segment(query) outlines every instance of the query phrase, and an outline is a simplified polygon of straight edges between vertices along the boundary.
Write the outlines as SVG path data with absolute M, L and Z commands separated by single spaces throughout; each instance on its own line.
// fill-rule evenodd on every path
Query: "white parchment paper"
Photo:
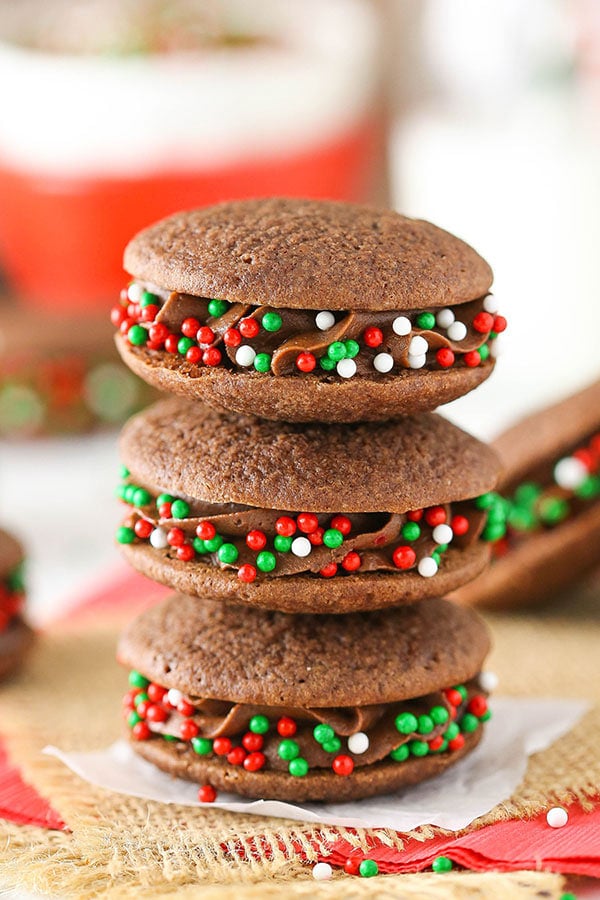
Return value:
M 528 756 L 546 748 L 573 727 L 589 706 L 585 701 L 574 700 L 495 698 L 491 704 L 493 715 L 486 725 L 483 740 L 470 755 L 439 776 L 422 784 L 391 794 L 359 801 L 334 804 L 312 803 L 297 805 L 269 799 L 249 800 L 222 792 L 211 806 L 237 812 L 337 825 L 364 827 L 386 827 L 399 831 L 406 831 L 425 824 L 436 825 L 452 831 L 460 830 L 510 796 L 525 774 Z M 46 747 L 44 752 L 56 757 L 83 779 L 95 785 L 124 794 L 157 801 L 202 807 L 197 798 L 198 786 L 162 772 L 136 755 L 126 741 L 121 740 L 104 749 L 91 752 L 68 752 L 52 746 Z

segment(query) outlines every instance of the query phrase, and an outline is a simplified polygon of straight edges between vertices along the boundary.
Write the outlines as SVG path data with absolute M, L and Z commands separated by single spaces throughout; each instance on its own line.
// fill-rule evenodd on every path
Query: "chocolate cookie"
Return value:
M 0 529 L 0 678 L 4 677 L 16 669 L 21 663 L 33 639 L 33 633 L 22 617 L 24 601 L 24 588 L 22 571 L 24 558 L 23 549 L 13 536 Z
M 442 594 L 473 578 L 486 564 L 489 548 L 480 538 L 487 514 L 478 508 L 494 485 L 499 471 L 497 457 L 489 448 L 436 414 L 424 414 L 394 423 L 351 425 L 305 425 L 273 422 L 216 411 L 190 400 L 163 400 L 131 420 L 122 432 L 121 449 L 125 469 L 118 494 L 130 508 L 117 536 L 127 559 L 142 573 L 184 592 L 294 612 L 344 612 L 403 604 Z
M 457 591 L 457 599 L 465 604 L 506 607 L 542 602 L 580 579 L 600 562 L 600 380 L 582 391 L 523 420 L 503 433 L 494 444 L 504 464 L 504 475 L 496 502 L 497 520 L 488 536 L 492 542 L 494 564 L 473 583 Z
M 118 661 L 132 669 L 124 707 L 134 750 L 169 773 L 247 796 L 297 801 L 353 799 L 390 791 L 429 778 L 457 761 L 476 744 L 490 712 L 477 678 L 490 645 L 485 627 L 473 612 L 434 598 L 415 607 L 338 616 L 285 615 L 176 595 L 131 622 L 119 642 Z
M 487 263 L 466 243 L 425 221 L 409 219 L 394 212 L 341 203 L 283 199 L 271 199 L 226 203 L 173 216 L 137 234 L 125 251 L 125 267 L 134 279 L 111 314 L 118 331 L 117 346 L 126 364 L 155 387 L 240 412 L 277 420 L 337 422 L 381 421 L 401 414 L 433 409 L 470 391 L 488 377 L 493 367 L 493 339 L 507 325 L 489 291 L 493 275 Z

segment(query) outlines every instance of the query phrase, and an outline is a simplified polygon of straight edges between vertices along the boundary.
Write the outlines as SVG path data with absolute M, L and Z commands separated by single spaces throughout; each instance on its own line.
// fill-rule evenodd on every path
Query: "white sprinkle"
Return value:
M 370 743 L 368 736 L 363 732 L 358 732 L 353 734 L 349 737 L 347 742 L 349 751 L 354 754 L 359 755 L 364 753 L 369 749 Z
M 142 297 L 143 289 L 141 285 L 137 282 L 134 282 L 128 286 L 127 293 L 128 299 L 133 303 L 139 303 Z
M 409 354 L 408 359 L 409 367 L 413 369 L 418 369 L 424 367 L 426 364 L 427 359 L 425 354 L 421 355 L 415 355 Z
M 489 342 L 490 353 L 493 358 L 497 358 L 503 354 L 506 346 L 506 333 L 500 333 L 494 340 Z
M 451 324 L 447 330 L 447 334 L 450 340 L 459 342 L 463 340 L 467 334 L 467 329 L 465 325 L 461 322 L 456 321 Z
M 554 807 L 547 812 L 546 819 L 548 825 L 553 828 L 560 828 L 566 825 L 568 821 L 568 813 L 564 808 L 558 807 Z
M 450 327 L 455 320 L 455 315 L 453 311 L 449 308 L 445 308 L 438 311 L 436 315 L 436 322 L 439 327 L 446 329 Z
M 491 314 L 495 314 L 498 310 L 498 306 L 496 298 L 494 295 L 488 295 L 483 302 L 483 309 L 487 312 Z
M 351 378 L 356 374 L 357 368 L 354 359 L 348 358 L 338 361 L 336 368 L 338 374 L 344 378 Z
M 453 538 L 453 530 L 448 524 L 440 524 L 435 526 L 432 533 L 433 539 L 436 544 L 447 544 L 451 542 Z
M 182 692 L 176 689 L 170 689 L 167 693 L 167 701 L 172 707 L 176 707 L 183 698 Z
M 493 693 L 498 686 L 499 680 L 495 672 L 491 671 L 482 671 L 478 677 L 478 682 L 481 689 L 487 693 Z
M 331 865 L 325 862 L 320 862 L 315 865 L 312 870 L 313 878 L 318 881 L 326 881 L 331 879 L 333 871 Z
M 149 540 L 152 547 L 156 549 L 164 549 L 168 546 L 167 533 L 163 528 L 157 527 L 151 532 Z
M 235 359 L 237 364 L 241 366 L 246 367 L 253 365 L 256 355 L 256 351 L 248 345 L 242 345 L 237 349 Z
M 412 329 L 412 325 L 411 321 L 408 317 L 404 316 L 398 316 L 393 320 L 392 324 L 392 328 L 395 334 L 402 336 L 410 334 Z
M 335 323 L 335 316 L 329 311 L 321 311 L 316 315 L 315 319 L 315 323 L 318 329 L 323 331 L 327 330 L 332 327 Z
M 421 335 L 416 335 L 411 339 L 408 350 L 409 355 L 420 356 L 427 353 L 429 346 L 427 340 Z
M 394 360 L 391 354 L 383 352 L 376 355 L 373 360 L 373 365 L 376 370 L 381 373 L 387 373 L 393 368 Z
M 307 557 L 311 552 L 312 546 L 307 537 L 296 537 L 291 544 L 291 552 L 298 557 Z
M 419 574 L 423 577 L 432 577 L 438 572 L 438 565 L 433 557 L 423 557 L 419 562 L 417 567 Z
M 573 490 L 581 485 L 588 475 L 588 470 L 581 460 L 575 457 L 567 457 L 560 460 L 556 465 L 554 469 L 554 479 L 557 485 L 567 490 Z

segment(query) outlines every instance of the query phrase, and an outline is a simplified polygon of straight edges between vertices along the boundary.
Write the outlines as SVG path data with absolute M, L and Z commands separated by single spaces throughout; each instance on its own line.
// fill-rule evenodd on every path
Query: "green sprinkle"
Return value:
M 140 305 L 142 308 L 149 305 L 154 305 L 158 304 L 159 300 L 158 296 L 146 290 L 145 289 L 142 293 L 140 301 Z
M 149 492 L 143 488 L 138 487 L 134 492 L 132 499 L 133 505 L 137 507 L 141 507 L 145 506 L 149 504 L 151 500 L 151 496 Z
M 399 714 L 395 719 L 395 726 L 399 733 L 407 735 L 409 734 L 416 733 L 418 726 L 418 719 L 411 713 L 405 712 Z
M 470 713 L 465 713 L 461 720 L 460 727 L 463 732 L 470 733 L 476 731 L 479 726 L 479 719 L 475 716 Z
M 349 339 L 344 342 L 344 345 L 346 353 L 346 358 L 355 358 L 360 351 L 360 346 L 355 340 Z
M 491 718 L 492 714 L 491 710 L 489 708 L 479 717 L 479 721 L 482 722 L 488 721 Z
M 156 504 L 158 509 L 163 505 L 167 504 L 171 504 L 175 498 L 169 494 L 163 493 L 157 497 Z
M 398 762 L 405 761 L 409 757 L 410 753 L 409 749 L 408 744 L 405 743 L 391 751 L 390 756 L 393 759 Z
M 163 739 L 170 742 L 177 742 L 181 739 L 180 738 L 174 735 L 167 734 L 163 734 Z
M 297 757 L 288 763 L 288 770 L 291 775 L 295 777 L 304 777 L 308 773 L 309 769 L 307 761 L 301 757 Z
M 344 343 L 340 341 L 335 341 L 329 345 L 327 350 L 327 354 L 333 361 L 337 362 L 346 357 L 346 348 Z
M 181 499 L 175 499 L 171 505 L 171 512 L 172 518 L 179 519 L 183 519 L 189 516 L 190 510 L 189 504 L 185 501 Z
M 507 517 L 507 508 L 503 503 L 499 503 L 489 508 L 487 515 L 487 524 L 505 524 Z
M 149 700 L 148 694 L 143 691 L 138 694 L 137 694 L 135 698 L 134 703 L 136 707 L 141 703 Z
M 204 542 L 206 550 L 210 553 L 214 553 L 218 551 L 224 541 L 223 537 L 217 533 L 212 539 L 206 540 Z
M 435 325 L 435 317 L 433 313 L 427 312 L 423 312 L 417 316 L 416 323 L 420 329 L 431 330 Z
M 476 507 L 477 508 L 482 510 L 491 508 L 495 504 L 497 499 L 497 495 L 492 492 L 488 492 L 476 498 L 474 502 Z
M 319 359 L 319 364 L 322 369 L 326 371 L 332 371 L 336 366 L 336 362 L 328 356 L 324 356 Z
M 465 686 L 461 684 L 453 686 L 453 690 L 457 691 L 460 695 L 463 701 L 464 702 L 467 698 L 468 695 L 467 690 Z
M 272 552 L 263 550 L 256 556 L 256 565 L 259 570 L 263 572 L 272 572 L 276 567 L 277 562 L 276 557 Z
M 334 729 L 329 725 L 325 723 L 318 723 L 313 730 L 313 737 L 319 744 L 323 744 L 331 740 L 335 737 Z
M 537 484 L 525 482 L 517 488 L 514 494 L 514 501 L 516 505 L 528 507 L 534 504 L 541 492 L 541 488 Z
M 196 342 L 192 339 L 184 336 L 180 338 L 177 345 L 177 349 L 179 354 L 184 356 L 191 347 L 196 346 Z
M 403 525 L 401 532 L 402 536 L 405 540 L 412 541 L 416 541 L 420 537 L 421 533 L 421 529 L 418 523 L 409 521 Z
M 379 870 L 378 865 L 375 860 L 369 859 L 364 859 L 359 866 L 359 873 L 361 877 L 368 878 L 378 875 Z
M 134 542 L 136 537 L 134 530 L 125 526 L 121 526 L 116 533 L 116 541 L 121 544 L 130 544 Z
M 142 326 L 138 324 L 134 324 L 128 331 L 127 337 L 130 343 L 135 346 L 141 346 L 146 343 L 148 336 L 146 329 Z
M 195 737 L 191 739 L 191 743 L 194 751 L 199 755 L 204 756 L 209 754 L 212 750 L 212 741 L 206 738 L 200 737 Z
M 323 544 L 331 549 L 336 549 L 343 543 L 344 539 L 342 532 L 334 528 L 330 528 L 325 531 L 323 535 Z
M 451 859 L 447 857 L 443 856 L 437 856 L 432 862 L 432 870 L 437 873 L 445 873 L 451 871 L 453 868 L 453 863 Z
M 422 757 L 428 755 L 429 751 L 429 747 L 427 742 L 418 740 L 414 740 L 409 742 L 409 747 L 411 754 L 417 757 Z
M 430 716 L 426 715 L 422 715 L 418 717 L 418 726 L 417 730 L 419 734 L 424 735 L 428 735 L 432 732 L 434 728 L 434 724 L 433 720 Z
M 539 514 L 540 518 L 544 524 L 553 525 L 565 519 L 569 513 L 569 507 L 567 502 L 561 498 L 548 497 L 539 502 Z
M 256 371 L 263 373 L 265 373 L 269 371 L 271 367 L 271 355 L 262 351 L 261 353 L 256 354 L 253 365 Z
M 296 741 L 292 739 L 285 739 L 280 742 L 277 751 L 278 755 L 281 759 L 289 761 L 298 757 L 300 753 L 300 748 Z
M 135 670 L 131 670 L 129 674 L 129 685 L 133 687 L 145 689 L 149 685 L 150 681 L 142 675 L 139 671 Z
M 444 739 L 438 749 L 432 752 L 438 753 L 442 753 L 445 752 L 448 746 L 448 741 Z
M 250 720 L 248 727 L 251 732 L 259 734 L 265 734 L 269 729 L 269 721 L 267 717 L 263 715 L 254 715 Z
M 219 561 L 225 564 L 231 564 L 235 563 L 239 556 L 239 552 L 236 546 L 231 543 L 223 543 L 218 550 L 217 553 Z
M 596 475 L 589 475 L 574 491 L 576 496 L 581 499 L 592 499 L 600 494 L 600 476 Z
M 443 738 L 449 741 L 453 740 L 460 732 L 460 728 L 456 722 L 452 722 L 444 733 Z
M 210 316 L 214 317 L 218 317 L 223 315 L 227 312 L 229 308 L 229 304 L 227 301 L 220 299 L 211 299 L 208 303 L 208 312 Z
M 529 509 L 515 506 L 510 509 L 508 516 L 508 523 L 513 530 L 520 531 L 529 531 L 535 528 L 537 523 L 536 517 Z
M 282 327 L 282 319 L 278 312 L 270 311 L 264 314 L 262 318 L 262 325 L 264 329 L 270 332 L 277 332 Z
M 560 900 L 578 900 L 577 896 L 572 892 L 563 892 L 560 896 Z
M 122 479 L 126 479 L 130 476 L 130 472 L 128 468 L 124 465 L 122 464 L 119 469 L 119 477 Z
M 119 484 L 115 490 L 115 494 L 118 499 L 125 500 L 125 496 L 127 485 L 123 484 Z
M 195 550 L 198 554 L 206 554 L 209 552 L 206 546 L 206 542 L 196 536 L 193 541 L 193 546 Z
M 141 721 L 141 718 L 136 711 L 132 710 L 129 714 L 127 719 L 128 727 L 132 728 L 139 722 Z
M 341 747 L 341 743 L 340 739 L 336 735 L 332 739 L 325 742 L 322 745 L 323 750 L 328 753 L 337 753 Z
M 129 484 L 125 486 L 124 494 L 124 498 L 126 502 L 132 504 L 133 502 L 133 498 L 137 489 L 137 485 Z
M 444 707 L 440 705 L 432 707 L 429 714 L 431 718 L 435 725 L 439 725 L 443 724 L 448 721 L 449 715 L 448 710 Z
M 485 526 L 481 535 L 482 539 L 490 542 L 494 542 L 504 537 L 506 530 L 505 524 L 500 523 L 496 524 L 490 523 Z
M 7 581 L 9 589 L 15 592 L 24 592 L 26 586 L 25 583 L 25 561 L 22 561 L 11 570 L 7 577 Z
M 488 359 L 490 355 L 490 350 L 488 344 L 484 344 L 479 348 L 479 352 L 481 361 L 484 361 Z
M 276 535 L 273 542 L 276 550 L 283 553 L 289 552 L 293 541 L 293 537 L 288 537 L 281 535 Z

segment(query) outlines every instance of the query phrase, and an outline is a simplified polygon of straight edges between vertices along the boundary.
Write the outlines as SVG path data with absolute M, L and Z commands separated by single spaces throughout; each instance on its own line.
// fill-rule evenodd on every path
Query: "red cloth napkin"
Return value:
M 0 738 L 0 817 L 18 824 L 36 825 L 50 829 L 61 830 L 68 830 L 64 822 L 48 801 L 22 779 L 19 770 L 10 763 L 3 743 Z

